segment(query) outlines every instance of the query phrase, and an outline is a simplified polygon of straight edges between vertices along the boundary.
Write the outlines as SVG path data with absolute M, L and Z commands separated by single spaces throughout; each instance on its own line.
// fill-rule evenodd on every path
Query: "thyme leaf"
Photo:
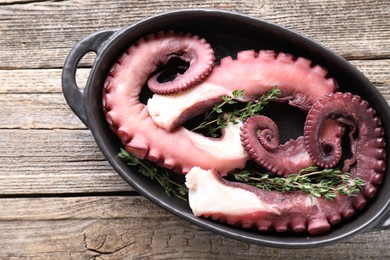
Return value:
M 323 197 L 328 200 L 332 200 L 336 198 L 337 194 L 352 196 L 356 195 L 366 183 L 360 178 L 353 179 L 351 174 L 346 172 L 344 173 L 337 168 L 331 169 L 320 169 L 316 166 L 313 165 L 301 170 L 296 174 L 290 174 L 287 178 L 279 177 L 270 177 L 270 173 L 260 173 L 253 171 L 249 171 L 245 170 L 237 171 L 232 174 L 236 180 L 265 190 L 275 190 L 283 192 L 290 191 L 301 191 L 309 194 L 314 197 Z
M 119 152 L 118 157 L 129 165 L 137 167 L 139 173 L 143 174 L 144 176 L 157 181 L 161 185 L 165 192 L 169 196 L 175 196 L 183 200 L 187 201 L 186 196 L 188 192 L 187 187 L 183 184 L 176 182 L 172 180 L 167 170 L 161 169 L 150 162 L 146 160 L 142 160 L 138 158 L 132 154 L 121 148 L 120 154 Z
M 276 98 L 280 95 L 280 91 L 276 86 L 269 91 L 258 99 L 254 101 L 250 101 L 246 103 L 245 107 L 241 108 L 237 108 L 231 111 L 224 110 L 229 105 L 233 105 L 238 103 L 240 99 L 244 98 L 244 90 L 235 90 L 232 92 L 232 96 L 226 95 L 222 97 L 222 102 L 216 105 L 209 111 L 205 114 L 204 118 L 201 123 L 197 126 L 191 129 L 193 131 L 205 130 L 208 135 L 212 137 L 217 137 L 220 130 L 227 127 L 228 123 L 237 124 L 240 122 L 243 122 L 250 117 L 257 115 L 269 102 Z
M 270 191 L 274 190 L 282 192 L 293 191 L 301 191 L 309 194 L 314 197 L 323 197 L 328 200 L 332 200 L 336 198 L 337 194 L 353 196 L 360 191 L 365 184 L 365 181 L 359 178 L 352 179 L 352 175 L 347 172 L 341 172 L 338 168 L 330 169 L 320 169 L 313 165 L 301 170 L 296 174 L 291 174 L 287 177 L 273 177 L 273 174 L 268 172 L 262 173 L 246 170 L 246 169 L 234 172 L 230 175 L 237 181 L 262 189 Z M 117 156 L 129 165 L 137 167 L 139 172 L 150 179 L 155 180 L 160 184 L 168 196 L 175 196 L 187 202 L 188 188 L 183 184 L 176 182 L 170 178 L 168 171 L 156 166 L 152 163 L 148 161 L 140 159 L 123 149 L 119 152 Z

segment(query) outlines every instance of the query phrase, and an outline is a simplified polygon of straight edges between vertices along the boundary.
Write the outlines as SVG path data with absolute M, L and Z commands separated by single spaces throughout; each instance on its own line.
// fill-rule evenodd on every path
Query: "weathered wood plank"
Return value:
M 62 69 L 19 69 L 17 70 L 0 70 L 0 94 L 35 94 L 46 93 L 44 94 L 62 93 L 62 87 L 61 83 Z M 79 68 L 76 73 L 76 80 L 78 84 L 81 88 L 85 87 L 86 82 L 88 78 L 90 69 L 86 68 Z
M 83 36 L 98 30 L 125 26 L 155 14 L 176 9 L 193 8 L 214 8 L 240 12 L 265 19 L 285 26 L 322 43 L 348 59 L 374 82 L 389 103 L 390 99 L 390 7 L 387 0 L 367 1 L 356 0 L 348 1 L 290 0 L 272 1 L 265 0 L 249 1 L 199 1 L 158 0 L 146 1 L 103 0 L 88 1 L 0 0 L 0 69 L 0 105 L 2 109 L 0 120 L 0 253 L 0 259 L 204 259 L 299 259 L 313 257 L 320 259 L 390 259 L 389 231 L 362 234 L 348 241 L 322 249 L 300 250 L 271 249 L 239 242 L 216 235 L 181 220 L 139 196 L 84 196 L 108 192 L 126 192 L 132 190 L 115 172 L 101 154 L 91 134 L 67 106 L 61 91 L 61 68 L 69 51 Z M 79 69 L 79 85 L 84 86 L 89 69 Z M 79 64 L 84 67 L 90 67 L 94 58 L 89 55 Z M 58 197 L 63 195 L 77 196 L 83 192 L 83 197 Z M 34 199 L 30 195 L 43 196 Z
M 19 94 L 62 93 L 61 78 L 62 70 L 58 69 L 17 69 L 13 70 L 0 70 L 0 94 Z M 372 82 L 377 85 L 384 86 L 390 86 L 390 76 L 388 72 L 390 71 L 390 59 L 384 59 L 382 60 L 351 60 L 350 63 L 356 67 Z M 88 68 L 78 68 L 76 75 L 76 79 L 80 87 L 84 87 L 87 81 L 90 69 Z
M 344 57 L 353 58 L 390 58 L 390 49 L 383 47 L 390 44 L 390 10 L 386 0 L 370 1 L 340 1 L 336 0 L 328 1 L 268 1 L 264 0 L 256 1 L 230 1 L 226 0 L 218 2 L 212 1 L 187 1 L 171 0 L 162 2 L 157 0 L 149 1 L 100 1 L 93 1 L 39 2 L 0 5 L 0 52 L 1 68 L 46 68 L 61 67 L 66 57 L 73 45 L 86 35 L 98 30 L 126 26 L 158 13 L 180 9 L 195 8 L 213 8 L 239 12 L 280 24 L 314 39 L 329 47 Z
M 51 94 L 41 93 L 39 94 L 4 94 L 0 95 L 0 105 L 3 109 L 0 115 L 0 128 L 40 129 L 67 128 L 71 128 L 75 129 L 86 128 L 83 124 L 71 110 L 66 103 L 62 94 Z
M 390 86 L 390 73 L 389 75 L 390 67 L 390 59 L 385 59 L 383 60 L 350 60 L 349 62 L 353 65 L 359 70 L 374 84 L 381 87 L 386 86 Z M 386 99 L 390 100 L 390 96 L 386 96 L 384 93 Z
M 128 218 L 136 218 L 147 217 L 156 218 L 160 217 L 165 218 L 173 216 L 169 213 L 143 197 L 139 196 L 96 196 L 74 197 L 53 197 L 42 198 L 9 198 L 0 200 L 0 204 L 2 209 L 0 216 L 0 222 L 5 221 L 46 221 L 76 219 L 114 219 L 118 220 Z
M 390 232 L 386 231 L 361 234 L 348 241 L 322 248 L 301 250 L 279 249 L 268 248 L 236 241 L 206 231 L 188 223 L 166 212 L 144 198 L 138 197 L 83 197 L 81 198 L 56 198 L 6 199 L 0 200 L 0 207 L 3 211 L 0 215 L 0 258 L 60 259 L 194 259 L 194 255 L 198 259 L 301 259 L 305 257 L 314 256 L 318 259 L 385 259 L 390 257 L 389 245 L 385 242 L 390 238 Z
M 131 187 L 118 175 L 104 158 L 96 144 L 91 134 L 88 130 L 75 130 L 71 131 L 67 130 L 0 130 L 0 194 L 32 194 L 75 193 L 106 192 L 113 192 L 132 191 Z

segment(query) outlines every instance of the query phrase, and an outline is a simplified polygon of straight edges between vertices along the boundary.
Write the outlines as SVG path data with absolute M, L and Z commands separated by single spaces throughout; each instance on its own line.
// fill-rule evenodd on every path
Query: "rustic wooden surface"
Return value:
M 0 0 L 0 106 L 2 110 L 0 117 L 0 259 L 242 259 L 298 259 L 314 257 L 318 259 L 390 259 L 390 230 L 361 234 L 347 241 L 324 248 L 301 250 L 276 249 L 247 244 L 222 237 L 196 227 L 168 213 L 134 192 L 116 173 L 105 160 L 89 132 L 68 107 L 61 92 L 61 68 L 70 49 L 84 36 L 97 30 L 124 26 L 161 12 L 187 8 L 213 8 L 239 12 L 268 20 L 287 27 L 320 42 L 347 59 L 361 70 L 378 88 L 390 103 L 390 6 L 387 0 L 342 1 L 338 0 L 280 1 L 263 0 L 247 1 L 242 0 L 198 1 L 167 0 L 137 1 L 111 0 L 86 1 Z M 84 58 L 78 73 L 78 81 L 81 86 L 85 82 L 94 57 Z

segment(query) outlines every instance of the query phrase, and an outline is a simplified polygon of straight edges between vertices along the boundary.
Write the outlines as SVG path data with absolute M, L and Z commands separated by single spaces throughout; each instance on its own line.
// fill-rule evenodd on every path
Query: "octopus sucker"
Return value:
M 379 173 L 380 174 L 376 173 L 378 174 L 375 174 L 371 180 L 371 183 L 376 186 L 380 185 L 383 179 L 383 175 Z
M 177 165 L 176 161 L 172 158 L 168 158 L 164 160 L 163 164 L 164 168 L 171 169 L 172 169 Z
M 237 53 L 237 60 L 254 60 L 252 59 L 256 58 L 256 52 L 253 50 L 245 50 L 247 51 L 242 51 Z
M 318 235 L 326 232 L 330 230 L 330 225 L 326 218 L 319 218 L 315 219 L 311 219 L 308 224 L 308 232 L 313 235 Z
M 363 193 L 366 198 L 368 199 L 372 199 L 375 195 L 377 191 L 376 187 L 371 184 L 366 184 L 364 188 L 364 193 Z
M 341 215 L 338 213 L 332 215 L 328 215 L 327 219 L 330 224 L 333 225 L 339 224 L 342 220 Z
M 292 64 L 294 63 L 294 59 L 293 55 L 284 53 L 282 52 L 281 52 L 277 54 L 276 59 L 281 62 L 288 64 Z
M 341 213 L 344 219 L 348 219 L 354 216 L 355 214 L 355 210 L 352 208 L 348 208 L 346 209 Z
M 356 198 L 353 203 L 353 207 L 358 210 L 360 210 L 364 208 L 367 204 L 367 201 L 363 195 L 359 194 Z
M 147 160 L 148 159 L 150 161 L 155 163 L 158 162 L 161 157 L 161 153 L 160 155 L 157 151 L 153 150 L 150 150 L 148 154 Z
M 296 66 L 300 67 L 307 68 L 311 67 L 312 62 L 309 60 L 302 57 L 298 57 L 295 61 Z
M 126 144 L 126 150 L 130 151 L 131 153 L 135 155 L 139 158 L 142 159 L 146 158 L 147 154 L 148 154 L 149 148 L 141 138 L 137 136 L 135 136 L 131 141 Z
M 112 77 L 110 76 L 108 76 L 105 81 L 104 84 L 104 90 L 106 93 L 110 91 L 110 85 Z
M 380 137 L 384 136 L 384 129 L 381 127 L 376 127 L 374 130 L 374 136 L 376 137 Z
M 119 138 L 120 138 L 122 142 L 126 143 L 130 142 L 130 138 L 127 132 L 123 130 L 119 129 L 118 129 L 116 133 Z
M 220 62 L 220 66 L 223 66 L 233 62 L 233 58 L 230 56 L 225 56 L 227 57 L 222 57 L 224 58 L 220 59 L 219 64 Z
M 289 224 L 287 220 L 277 220 L 279 221 L 275 221 L 274 225 L 274 229 L 275 231 L 280 233 L 285 232 L 287 232 L 289 228 L 288 229 L 288 224 Z
M 319 65 L 314 65 L 316 66 L 312 67 L 312 71 L 311 69 L 312 73 L 314 73 L 320 75 L 320 76 L 325 78 L 327 76 L 328 72 L 328 71 Z
M 301 233 L 306 231 L 307 229 L 307 220 L 305 218 L 301 217 L 298 217 L 291 220 L 290 226 L 292 230 L 293 231 L 297 233 Z
M 112 120 L 112 116 L 110 112 L 106 112 L 105 116 L 106 120 L 108 123 L 108 124 L 113 125 L 114 121 Z

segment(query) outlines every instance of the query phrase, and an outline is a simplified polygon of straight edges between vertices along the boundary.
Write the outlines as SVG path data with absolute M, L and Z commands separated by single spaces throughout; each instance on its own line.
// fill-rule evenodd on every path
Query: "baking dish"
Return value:
M 390 180 L 387 176 L 390 162 L 386 161 L 387 171 L 377 194 L 367 207 L 353 218 L 335 227 L 328 233 L 317 236 L 309 236 L 305 234 L 281 233 L 264 233 L 253 230 L 242 229 L 194 216 L 187 203 L 176 198 L 166 196 L 162 188 L 152 181 L 139 174 L 137 170 L 128 166 L 118 158 L 117 154 L 122 146 L 119 140 L 113 133 L 109 127 L 104 116 L 102 105 L 102 94 L 103 84 L 111 66 L 122 52 L 138 39 L 150 33 L 162 30 L 171 30 L 195 33 L 207 38 L 215 50 L 217 59 L 238 50 L 249 49 L 271 49 L 309 58 L 315 63 L 323 65 L 338 82 L 341 90 L 351 92 L 365 98 L 377 112 L 383 123 L 385 129 L 390 129 L 390 110 L 386 101 L 376 88 L 366 77 L 347 61 L 322 45 L 283 27 L 249 16 L 225 11 L 204 9 L 191 9 L 160 14 L 123 28 L 110 29 L 93 33 L 80 40 L 70 52 L 63 68 L 62 82 L 64 95 L 70 107 L 85 125 L 89 128 L 102 152 L 113 167 L 135 190 L 161 207 L 191 223 L 224 236 L 247 242 L 264 246 L 291 248 L 306 248 L 323 246 L 346 239 L 363 232 L 387 228 L 390 224 L 389 214 L 390 206 Z M 85 88 L 78 86 L 75 77 L 79 62 L 88 52 L 95 52 L 96 56 Z M 386 143 L 390 144 L 389 135 L 385 133 Z

